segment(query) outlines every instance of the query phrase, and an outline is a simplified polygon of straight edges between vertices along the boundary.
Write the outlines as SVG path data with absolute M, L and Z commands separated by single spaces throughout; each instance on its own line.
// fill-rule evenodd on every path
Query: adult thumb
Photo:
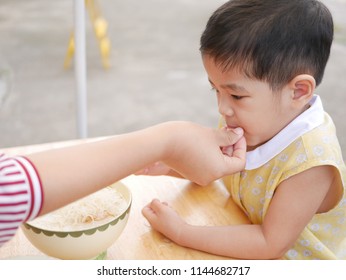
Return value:
M 225 147 L 233 145 L 242 137 L 244 132 L 242 128 L 238 127 L 236 128 L 224 128 L 220 131 L 222 138 L 222 142 L 220 146 Z

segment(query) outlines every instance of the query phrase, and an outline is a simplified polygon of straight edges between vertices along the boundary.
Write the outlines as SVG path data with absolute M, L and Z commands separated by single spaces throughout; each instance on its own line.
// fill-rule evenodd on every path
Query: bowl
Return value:
M 117 215 L 97 222 L 92 222 L 87 226 L 83 226 L 83 229 L 76 229 L 68 228 L 58 229 L 49 224 L 36 223 L 41 219 L 45 218 L 55 212 L 49 213 L 32 221 L 26 223 L 22 225 L 23 232 L 28 240 L 39 250 L 45 254 L 54 258 L 61 259 L 75 260 L 96 259 L 104 259 L 108 248 L 116 241 L 123 231 L 127 223 L 131 207 L 132 197 L 130 190 L 122 182 L 117 182 L 106 188 L 109 190 L 114 190 L 116 195 L 120 195 L 125 202 L 122 206 Z M 104 190 L 99 190 L 98 193 Z

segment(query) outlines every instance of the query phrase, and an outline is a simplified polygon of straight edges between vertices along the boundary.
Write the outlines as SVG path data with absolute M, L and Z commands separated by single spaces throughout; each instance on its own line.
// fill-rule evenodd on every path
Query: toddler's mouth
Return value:
M 238 125 L 232 125 L 226 124 L 226 127 L 229 129 L 233 129 L 240 128 L 240 126 Z

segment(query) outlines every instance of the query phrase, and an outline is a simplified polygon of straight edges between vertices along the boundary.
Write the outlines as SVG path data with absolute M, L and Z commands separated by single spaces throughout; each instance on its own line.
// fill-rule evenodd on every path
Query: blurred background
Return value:
M 218 117 L 215 95 L 211 90 L 199 54 L 199 38 L 211 13 L 225 1 L 217 0 L 148 0 L 144 1 L 132 0 L 121 1 L 115 0 L 94 0 L 99 14 L 104 21 L 98 22 L 106 33 L 110 52 L 108 61 L 103 61 L 98 40 L 94 32 L 95 23 L 86 13 L 86 32 L 88 137 L 104 136 L 128 132 L 169 120 L 188 120 L 209 126 L 216 126 Z M 76 119 L 76 110 L 77 106 L 73 57 L 69 66 L 64 65 L 72 32 L 74 28 L 74 0 L 47 1 L 43 0 L 0 0 L 0 148 L 28 145 L 66 140 L 78 138 Z M 325 108 L 332 116 L 336 124 L 339 138 L 345 155 L 346 151 L 346 16 L 346 0 L 323 0 L 334 16 L 335 26 L 335 38 L 330 59 L 322 85 L 316 90 L 323 100 Z M 109 63 L 110 67 L 105 67 L 105 63 Z

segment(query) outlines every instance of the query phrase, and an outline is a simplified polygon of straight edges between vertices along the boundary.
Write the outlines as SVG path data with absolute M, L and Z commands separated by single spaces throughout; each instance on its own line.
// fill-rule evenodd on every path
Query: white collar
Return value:
M 250 170 L 255 169 L 263 165 L 273 158 L 286 148 L 292 142 L 302 135 L 318 126 L 323 123 L 324 116 L 324 112 L 321 99 L 318 95 L 314 95 L 310 102 L 310 107 L 296 118 L 283 129 L 276 135 L 266 143 L 258 147 L 254 150 L 247 153 L 246 165 L 245 169 Z

